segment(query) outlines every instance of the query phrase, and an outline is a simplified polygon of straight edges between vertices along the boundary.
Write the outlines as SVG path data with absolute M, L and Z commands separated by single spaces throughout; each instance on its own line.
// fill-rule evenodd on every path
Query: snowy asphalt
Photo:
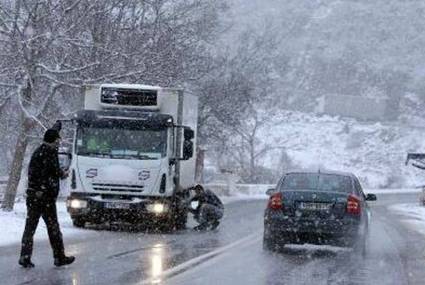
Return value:
M 108 229 L 87 229 L 81 237 L 65 238 L 67 253 L 77 256 L 77 261 L 70 266 L 63 268 L 54 268 L 50 248 L 47 242 L 35 242 L 33 262 L 37 265 L 34 269 L 22 269 L 17 264 L 19 245 L 0 247 L 0 284 L 198 284 L 425 284 L 425 238 L 403 224 L 403 217 L 387 211 L 389 205 L 403 203 L 417 203 L 417 194 L 405 194 L 389 195 L 378 195 L 378 201 L 372 204 L 372 220 L 368 253 L 365 259 L 346 249 L 331 247 L 303 246 L 291 246 L 281 254 L 273 254 L 262 251 L 262 215 L 266 204 L 265 200 L 236 202 L 227 205 L 224 221 L 217 232 L 198 233 L 187 230 L 169 234 L 160 234 L 139 232 L 115 231 Z

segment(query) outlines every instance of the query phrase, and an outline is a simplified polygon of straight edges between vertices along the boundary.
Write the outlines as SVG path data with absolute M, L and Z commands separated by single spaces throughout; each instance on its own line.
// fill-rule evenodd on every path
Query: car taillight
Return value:
M 276 210 L 281 209 L 283 209 L 283 198 L 282 193 L 275 193 L 270 197 L 268 205 L 268 208 Z
M 355 215 L 359 215 L 361 213 L 361 209 L 360 200 L 359 198 L 353 195 L 349 195 L 347 201 L 347 213 Z

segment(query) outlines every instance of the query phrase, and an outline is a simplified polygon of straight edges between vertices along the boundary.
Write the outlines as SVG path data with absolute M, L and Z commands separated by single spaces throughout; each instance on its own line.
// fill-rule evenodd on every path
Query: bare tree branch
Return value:
M 46 128 L 43 123 L 35 116 L 30 113 L 25 107 L 23 104 L 21 96 L 23 86 L 19 86 L 17 92 L 17 97 L 19 105 L 26 118 L 28 118 L 34 121 L 38 124 L 45 130 L 47 130 L 47 126 Z
M 2 87 L 15 88 L 19 86 L 17 84 L 13 84 L 9 83 L 0 82 L 0 87 Z
M 57 74 L 62 74 L 73 73 L 86 70 L 96 66 L 100 64 L 99 62 L 93 62 L 95 63 L 91 63 L 84 66 L 78 67 L 71 69 L 65 70 L 61 70 L 53 69 L 49 68 L 43 64 L 37 64 L 36 66 L 40 67 L 50 73 Z

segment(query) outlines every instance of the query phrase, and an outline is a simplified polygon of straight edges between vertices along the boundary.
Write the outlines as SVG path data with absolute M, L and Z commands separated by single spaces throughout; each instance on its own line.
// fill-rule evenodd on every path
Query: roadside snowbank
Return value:
M 420 193 L 422 190 L 419 188 L 402 188 L 398 189 L 364 189 L 365 194 L 371 193 L 376 194 L 394 194 L 413 193 Z
M 399 204 L 395 205 L 389 207 L 389 209 L 405 217 L 402 220 L 408 227 L 425 236 L 425 207 L 420 205 L 418 201 L 418 203 Z
M 26 207 L 25 202 L 17 202 L 15 205 L 14 210 L 10 212 L 5 212 L 0 209 L 0 226 L 1 224 L 0 246 L 4 246 L 16 243 L 19 243 L 22 236 L 25 225 L 26 211 Z M 57 202 L 58 217 L 62 232 L 65 237 L 84 233 L 84 230 L 73 227 L 72 222 L 66 210 L 65 202 Z M 34 239 L 36 241 L 48 239 L 47 230 L 43 220 L 41 218 Z
M 240 201 L 259 200 L 264 200 L 268 199 L 268 196 L 265 194 L 246 195 L 243 194 L 236 194 L 238 195 L 230 196 L 221 196 L 220 198 L 224 204 L 227 204 Z
M 222 187 L 216 187 L 220 184 L 217 184 L 210 188 L 208 184 L 206 187 L 214 192 L 221 197 L 227 197 L 231 199 L 259 199 L 269 197 L 265 194 L 267 189 L 276 187 L 276 185 L 260 185 L 255 188 L 255 185 L 243 184 L 237 184 L 234 190 L 231 195 L 224 195 L 225 191 L 222 190 L 226 187 L 223 183 Z M 418 193 L 422 191 L 421 188 L 396 188 L 392 189 L 363 189 L 366 194 L 370 193 L 377 194 L 391 194 L 414 193 Z

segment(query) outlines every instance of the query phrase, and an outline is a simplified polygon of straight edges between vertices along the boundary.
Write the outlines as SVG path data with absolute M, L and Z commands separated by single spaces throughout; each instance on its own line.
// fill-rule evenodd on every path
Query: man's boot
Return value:
M 21 256 L 18 262 L 19 264 L 20 265 L 25 268 L 33 268 L 35 266 L 31 261 L 30 257 Z
M 216 220 L 212 222 L 211 225 L 211 230 L 215 230 L 219 225 L 220 224 L 219 220 Z
M 203 223 L 193 228 L 193 230 L 198 231 L 205 231 L 207 229 L 208 225 L 207 223 Z
M 75 261 L 75 257 L 73 256 L 62 256 L 64 257 L 56 258 L 54 260 L 54 265 L 58 267 L 61 266 L 68 265 L 74 262 Z

